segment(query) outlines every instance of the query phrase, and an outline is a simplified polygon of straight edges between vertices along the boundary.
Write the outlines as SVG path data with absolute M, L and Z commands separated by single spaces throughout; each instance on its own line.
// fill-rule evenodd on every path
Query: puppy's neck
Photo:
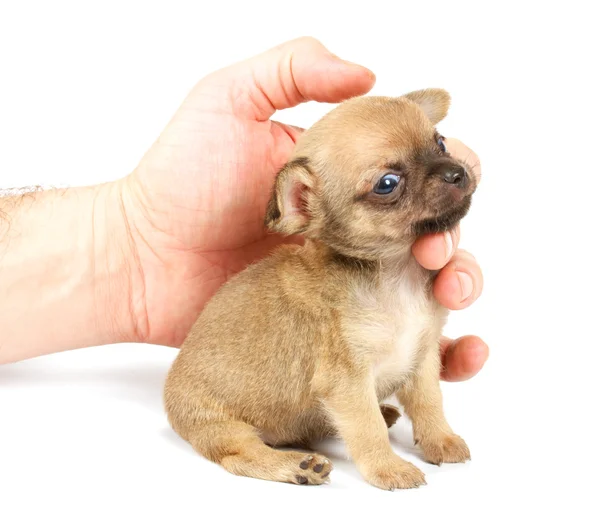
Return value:
M 392 283 L 396 281 L 401 281 L 406 285 L 410 285 L 415 292 L 422 290 L 429 290 L 430 284 L 434 277 L 434 273 L 423 268 L 414 257 L 411 250 L 406 253 L 400 254 L 396 256 L 388 257 L 381 260 L 378 265 L 378 276 L 380 280 L 385 283 Z
M 317 240 L 307 239 L 305 246 L 320 258 L 323 264 L 328 264 L 334 268 L 354 274 L 378 277 L 382 275 L 399 276 L 410 275 L 416 283 L 427 283 L 432 278 L 432 273 L 422 268 L 414 258 L 410 245 L 399 247 L 396 253 L 390 254 L 374 259 L 354 257 L 343 253 Z

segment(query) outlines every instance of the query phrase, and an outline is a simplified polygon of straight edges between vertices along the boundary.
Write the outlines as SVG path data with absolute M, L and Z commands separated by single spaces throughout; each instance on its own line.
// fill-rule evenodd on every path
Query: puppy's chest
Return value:
M 355 306 L 350 310 L 344 326 L 353 349 L 370 357 L 374 374 L 379 388 L 385 390 L 388 385 L 393 389 L 416 367 L 428 345 L 435 341 L 439 336 L 443 322 L 443 311 L 428 292 L 422 275 L 410 270 L 379 275 L 376 282 L 357 283 L 353 292 L 353 302 Z

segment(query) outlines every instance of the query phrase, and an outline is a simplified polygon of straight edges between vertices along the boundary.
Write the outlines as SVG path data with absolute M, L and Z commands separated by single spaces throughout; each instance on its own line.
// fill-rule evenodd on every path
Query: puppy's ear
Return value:
M 268 203 L 265 219 L 265 224 L 270 230 L 289 235 L 301 233 L 307 229 L 310 219 L 306 204 L 308 195 L 314 187 L 315 178 L 308 167 L 308 160 L 304 158 L 298 158 L 289 162 L 281 169 L 276 178 L 271 198 Z
M 432 88 L 412 92 L 405 95 L 405 97 L 419 105 L 434 125 L 438 124 L 447 114 L 450 104 L 450 96 L 448 92 L 442 89 Z

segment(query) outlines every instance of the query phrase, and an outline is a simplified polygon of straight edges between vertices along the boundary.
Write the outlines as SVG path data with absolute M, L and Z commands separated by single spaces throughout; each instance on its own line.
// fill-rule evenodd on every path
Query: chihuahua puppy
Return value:
M 165 389 L 165 404 L 170 424 L 196 451 L 234 474 L 297 484 L 320 484 L 327 480 L 333 465 L 323 455 L 274 448 L 284 446 L 307 446 L 311 441 L 334 435 L 343 439 L 355 464 L 368 482 L 383 489 L 410 488 L 425 484 L 424 473 L 392 451 L 387 429 L 399 416 L 398 409 L 379 403 L 395 393 L 413 424 L 414 438 L 428 463 L 463 462 L 471 457 L 466 443 L 452 431 L 444 416 L 439 382 L 440 366 L 439 341 L 448 312 L 432 296 L 433 273 L 422 268 L 411 255 L 411 247 L 418 235 L 452 229 L 468 211 L 476 183 L 470 168 L 449 155 L 435 125 L 446 116 L 450 100 L 445 90 L 427 89 L 396 98 L 362 97 L 348 100 L 330 112 L 300 136 L 291 158 L 278 174 L 266 212 L 266 226 L 272 231 L 305 236 L 305 245 L 283 245 L 271 255 L 227 281 L 205 307 L 185 341 L 169 373 Z

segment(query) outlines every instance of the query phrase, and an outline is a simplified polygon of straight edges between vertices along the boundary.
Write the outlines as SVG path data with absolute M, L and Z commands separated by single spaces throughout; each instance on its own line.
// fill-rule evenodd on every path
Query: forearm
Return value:
M 21 196 L 0 197 L 0 364 L 65 350 L 114 342 L 135 340 L 138 333 L 134 323 L 139 321 L 134 304 L 140 275 L 131 257 L 135 257 L 121 210 L 116 183 L 99 186 L 37 192 Z

